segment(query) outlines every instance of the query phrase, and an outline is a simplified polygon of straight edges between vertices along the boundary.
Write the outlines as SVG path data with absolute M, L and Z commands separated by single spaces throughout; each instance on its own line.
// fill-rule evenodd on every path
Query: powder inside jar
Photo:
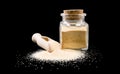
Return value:
M 87 46 L 87 26 L 83 26 L 77 27 L 79 26 L 75 27 L 77 26 L 61 26 L 61 40 L 60 38 L 61 42 L 61 48 L 64 49 L 75 49 L 86 48 Z

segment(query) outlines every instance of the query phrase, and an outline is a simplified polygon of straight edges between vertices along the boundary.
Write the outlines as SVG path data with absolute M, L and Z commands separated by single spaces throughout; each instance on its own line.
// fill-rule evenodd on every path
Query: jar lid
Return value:
M 65 13 L 63 14 L 83 14 L 83 9 L 70 9 L 62 11 Z

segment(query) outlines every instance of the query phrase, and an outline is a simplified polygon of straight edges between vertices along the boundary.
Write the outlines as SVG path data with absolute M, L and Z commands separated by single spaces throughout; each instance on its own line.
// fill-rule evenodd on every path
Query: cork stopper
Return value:
M 65 10 L 63 11 L 65 15 L 65 19 L 68 20 L 79 20 L 83 17 L 82 16 L 78 14 L 83 14 L 83 9 L 68 9 L 70 10 Z
M 83 9 L 72 9 L 68 10 L 64 10 L 64 14 L 82 14 L 83 13 Z

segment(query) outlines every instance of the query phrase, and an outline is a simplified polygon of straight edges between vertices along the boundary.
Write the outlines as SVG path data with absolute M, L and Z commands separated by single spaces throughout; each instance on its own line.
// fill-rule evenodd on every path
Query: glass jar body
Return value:
M 65 18 L 67 17 L 63 16 L 63 19 L 60 23 L 60 29 L 59 27 L 60 33 L 60 38 L 61 48 L 64 49 L 76 49 L 87 50 L 88 48 L 88 32 L 89 28 L 88 23 L 84 21 L 84 20 L 85 15 L 84 17 L 83 15 L 81 19 L 73 20 L 74 19 L 70 20 Z

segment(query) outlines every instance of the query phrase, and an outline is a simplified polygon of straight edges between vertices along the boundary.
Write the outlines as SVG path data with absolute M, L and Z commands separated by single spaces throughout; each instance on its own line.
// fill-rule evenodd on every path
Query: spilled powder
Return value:
M 56 50 L 51 53 L 50 53 L 47 51 L 42 50 L 41 52 L 41 50 L 34 53 L 33 53 L 30 57 L 34 58 L 38 60 L 45 60 L 58 61 L 67 61 L 74 60 L 80 58 L 84 58 L 85 56 L 85 54 L 78 50 L 66 49 L 61 49 L 63 50 L 58 49 Z

